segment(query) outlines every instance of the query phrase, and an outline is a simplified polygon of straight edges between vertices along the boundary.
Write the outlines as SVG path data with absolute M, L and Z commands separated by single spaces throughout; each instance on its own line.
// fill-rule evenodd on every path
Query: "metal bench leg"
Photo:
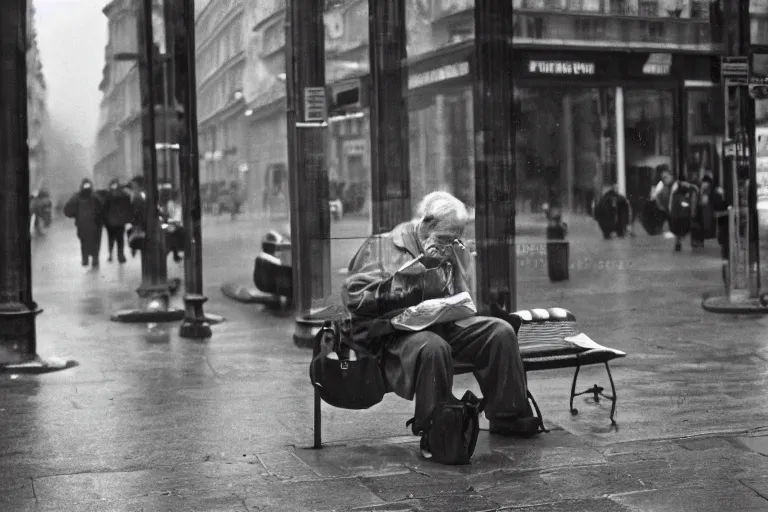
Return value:
M 321 402 L 321 398 L 316 387 L 314 393 L 314 443 L 313 448 L 318 449 L 322 448 L 322 421 Z
M 614 426 L 618 426 L 614 418 L 615 414 L 617 397 L 616 390 L 608 362 L 604 363 L 606 369 L 611 387 L 612 395 L 606 395 L 604 392 L 604 388 L 595 384 L 591 388 L 579 393 L 575 393 L 576 380 L 579 372 L 580 366 L 577 366 L 571 388 L 570 407 L 570 411 L 572 415 L 578 414 L 578 410 L 573 407 L 573 401 L 574 397 L 586 394 L 593 394 L 593 398 L 596 403 L 599 403 L 601 397 L 612 402 L 610 416 L 611 424 Z
M 318 390 L 316 386 L 313 385 L 314 393 L 314 441 L 313 449 L 322 449 L 322 412 L 321 403 L 322 401 Z M 321 345 L 320 336 L 316 336 L 313 345 L 313 358 L 318 356 L 321 351 Z
M 611 386 L 612 396 L 606 398 L 612 401 L 612 406 L 610 416 L 611 424 L 615 427 L 617 424 L 614 418 L 616 407 L 617 396 L 614 381 L 613 381 L 608 362 L 604 362 Z
M 576 368 L 572 383 L 570 395 L 570 399 L 569 410 L 572 415 L 578 415 L 578 410 L 573 407 L 573 400 L 575 396 L 579 396 L 575 392 L 575 388 L 580 368 L 580 365 L 577 365 Z M 584 393 L 579 393 L 582 394 Z

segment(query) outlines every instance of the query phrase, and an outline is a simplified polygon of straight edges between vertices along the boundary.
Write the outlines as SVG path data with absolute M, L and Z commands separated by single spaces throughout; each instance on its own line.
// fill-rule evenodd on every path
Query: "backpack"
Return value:
M 484 402 L 471 392 L 467 391 L 460 401 L 452 396 L 448 401 L 438 403 L 432 413 L 426 430 L 422 435 L 422 448 L 432 453 L 432 461 L 448 465 L 460 465 L 469 464 L 475 449 L 479 431 L 479 415 L 484 408 Z M 405 426 L 410 426 L 414 422 L 414 417 L 407 422 Z

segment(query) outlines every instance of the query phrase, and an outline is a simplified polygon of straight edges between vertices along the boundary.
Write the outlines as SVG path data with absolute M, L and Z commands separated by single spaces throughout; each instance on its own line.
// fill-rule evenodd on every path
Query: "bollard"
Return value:
M 562 221 L 562 215 L 559 208 L 553 206 L 548 213 L 548 225 L 546 230 L 547 248 L 547 258 L 549 279 L 554 282 L 564 281 L 569 279 L 569 243 L 566 239 L 567 231 L 567 224 Z

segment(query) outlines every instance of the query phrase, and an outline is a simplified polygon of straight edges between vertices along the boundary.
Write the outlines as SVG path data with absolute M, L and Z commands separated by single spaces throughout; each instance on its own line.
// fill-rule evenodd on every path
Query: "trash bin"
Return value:
M 547 258 L 549 279 L 554 282 L 564 281 L 569 279 L 569 243 L 566 239 L 567 229 L 567 224 L 563 222 L 560 212 L 553 208 L 548 216 L 549 220 L 546 232 L 547 246 Z

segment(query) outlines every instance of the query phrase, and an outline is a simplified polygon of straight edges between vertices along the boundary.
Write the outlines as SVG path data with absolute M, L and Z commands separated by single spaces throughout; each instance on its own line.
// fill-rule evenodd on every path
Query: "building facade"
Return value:
M 27 73 L 28 95 L 27 99 L 28 115 L 28 135 L 30 178 L 30 190 L 34 191 L 43 187 L 50 187 L 46 180 L 47 166 L 47 150 L 44 139 L 49 121 L 47 109 L 47 92 L 40 55 L 37 43 L 37 37 L 35 19 L 35 9 L 32 2 L 27 2 L 27 35 L 28 41 L 26 58 L 27 62 Z
M 219 187 L 237 183 L 242 193 L 248 196 L 248 168 L 246 156 L 245 104 L 243 90 L 243 78 L 245 66 L 244 21 L 244 0 L 219 0 L 209 2 L 201 7 L 196 17 L 196 58 L 199 143 L 201 182 L 209 195 L 215 182 Z
M 595 196 L 612 183 L 625 193 L 643 193 L 661 166 L 680 174 L 716 172 L 722 128 L 722 95 L 718 86 L 717 62 L 723 50 L 723 16 L 718 1 L 702 0 L 515 0 L 515 60 L 513 64 L 519 211 L 535 211 L 553 200 L 572 212 L 587 212 Z M 474 0 L 420 0 L 407 3 L 408 95 L 412 197 L 416 199 L 437 188 L 450 189 L 470 204 L 474 201 L 473 58 Z M 328 163 L 331 178 L 367 188 L 370 181 L 370 136 L 365 98 L 368 69 L 368 9 L 366 0 L 330 2 L 325 14 L 326 36 L 326 70 L 332 101 L 346 90 L 358 87 L 362 100 L 330 117 Z M 249 156 L 252 177 L 258 186 L 278 191 L 273 172 L 287 163 L 285 131 L 284 32 L 285 1 L 249 0 L 246 14 L 249 34 L 245 93 L 252 133 Z M 752 29 L 759 34 L 761 20 Z
M 108 40 L 105 50 L 105 64 L 99 89 L 102 93 L 94 152 L 94 178 L 97 187 L 105 186 L 112 179 L 116 178 L 124 182 L 143 174 L 142 152 L 143 148 L 141 117 L 142 109 L 140 93 L 139 71 L 136 59 L 130 56 L 141 52 L 138 45 L 136 1 L 132 0 L 112 0 L 102 9 L 108 21 Z M 158 0 L 154 4 L 153 18 L 156 59 L 155 80 L 157 85 L 156 94 L 156 141 L 161 149 L 157 149 L 158 167 L 158 180 L 175 184 L 179 182 L 177 156 L 167 145 L 176 142 L 173 128 L 175 116 L 175 105 L 166 102 L 170 61 L 162 58 L 165 51 L 165 37 L 162 18 L 162 2 Z

